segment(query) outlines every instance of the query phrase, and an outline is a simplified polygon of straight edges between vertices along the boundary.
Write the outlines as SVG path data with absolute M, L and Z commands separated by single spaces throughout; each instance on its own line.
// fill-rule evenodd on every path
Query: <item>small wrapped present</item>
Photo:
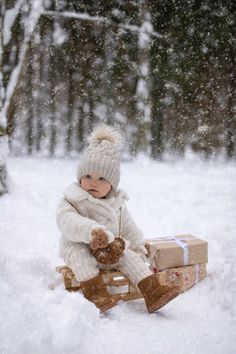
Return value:
M 192 235 L 187 234 L 185 235 L 181 235 L 170 237 L 162 237 L 155 239 L 151 239 L 147 240 L 147 246 L 149 250 L 149 261 L 151 265 L 157 267 L 158 271 L 168 268 L 179 267 L 188 265 L 192 265 L 204 263 L 207 263 L 208 259 L 208 246 L 207 242 L 203 240 Z
M 172 284 L 179 286 L 181 290 L 181 292 L 183 292 L 190 288 L 195 284 L 206 277 L 206 265 L 204 262 L 203 264 L 199 264 L 181 267 L 171 268 L 163 270 L 158 272 L 158 276 L 159 280 L 162 285 L 174 285 Z M 154 270 L 155 272 L 155 267 Z

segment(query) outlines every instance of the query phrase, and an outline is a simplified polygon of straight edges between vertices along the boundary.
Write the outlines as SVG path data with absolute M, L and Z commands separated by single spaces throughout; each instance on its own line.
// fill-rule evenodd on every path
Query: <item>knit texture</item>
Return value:
M 107 179 L 111 183 L 112 187 L 116 190 L 119 184 L 120 178 L 120 161 L 121 157 L 120 155 L 121 145 L 122 139 L 120 134 L 112 128 L 106 125 L 101 125 L 93 131 L 89 138 L 89 145 L 85 150 L 80 161 L 77 171 L 77 178 L 80 183 L 81 177 L 82 177 L 88 174 L 96 174 Z
M 70 247 L 67 243 L 67 246 L 64 250 L 64 260 L 67 265 L 74 273 L 76 278 L 79 282 L 88 280 L 93 278 L 97 276 L 99 272 L 99 269 L 115 269 L 119 270 L 127 276 L 134 284 L 138 284 L 142 280 L 147 277 L 153 274 L 150 270 L 148 266 L 144 263 L 138 254 L 129 249 L 126 250 L 121 258 L 118 263 L 110 265 L 99 264 L 89 251 L 89 247 L 82 243 L 78 243 Z

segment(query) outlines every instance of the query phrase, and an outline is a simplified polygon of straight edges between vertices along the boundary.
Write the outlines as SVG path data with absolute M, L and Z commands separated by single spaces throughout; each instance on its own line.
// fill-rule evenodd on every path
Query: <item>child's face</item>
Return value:
M 81 187 L 94 197 L 97 198 L 102 198 L 104 197 L 110 192 L 111 188 L 111 184 L 103 177 L 96 174 L 87 174 L 81 178 L 80 183 Z

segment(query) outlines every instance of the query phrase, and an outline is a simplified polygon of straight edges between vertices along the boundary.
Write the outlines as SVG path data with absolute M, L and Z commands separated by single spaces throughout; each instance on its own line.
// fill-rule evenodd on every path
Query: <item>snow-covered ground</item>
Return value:
M 209 242 L 208 277 L 180 296 L 157 313 L 149 315 L 142 300 L 130 302 L 122 302 L 108 313 L 103 315 L 79 293 L 69 293 L 64 290 L 60 277 L 55 271 L 55 266 L 63 263 L 58 257 L 58 244 L 59 234 L 55 222 L 55 208 L 64 188 L 74 180 L 77 160 L 63 159 L 10 158 L 8 167 L 12 181 L 11 193 L 0 198 L 0 282 L 1 286 L 0 305 L 0 353 L 35 354 L 93 354 L 97 353 L 108 354 L 159 354 L 231 354 L 235 353 L 236 317 L 236 243 L 236 163 L 205 163 L 190 157 L 182 161 L 154 162 L 141 158 L 131 163 L 123 163 L 121 187 L 129 193 L 130 199 L 128 205 L 137 223 L 149 238 L 187 233 L 195 234 Z

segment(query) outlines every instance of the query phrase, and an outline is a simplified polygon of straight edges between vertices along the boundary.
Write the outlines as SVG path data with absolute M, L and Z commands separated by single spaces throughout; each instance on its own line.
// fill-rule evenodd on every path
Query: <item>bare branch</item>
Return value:
M 144 30 L 140 27 L 139 26 L 120 23 L 120 24 L 115 22 L 108 18 L 99 16 L 92 16 L 88 14 L 84 13 L 67 12 L 51 11 L 47 10 L 49 11 L 44 11 L 42 14 L 43 16 L 60 17 L 72 18 L 87 22 L 92 22 L 103 23 L 121 28 L 128 31 L 140 33 L 147 34 L 153 37 L 164 40 L 167 39 L 167 36 L 164 36 L 157 32 L 153 31 L 149 32 Z

